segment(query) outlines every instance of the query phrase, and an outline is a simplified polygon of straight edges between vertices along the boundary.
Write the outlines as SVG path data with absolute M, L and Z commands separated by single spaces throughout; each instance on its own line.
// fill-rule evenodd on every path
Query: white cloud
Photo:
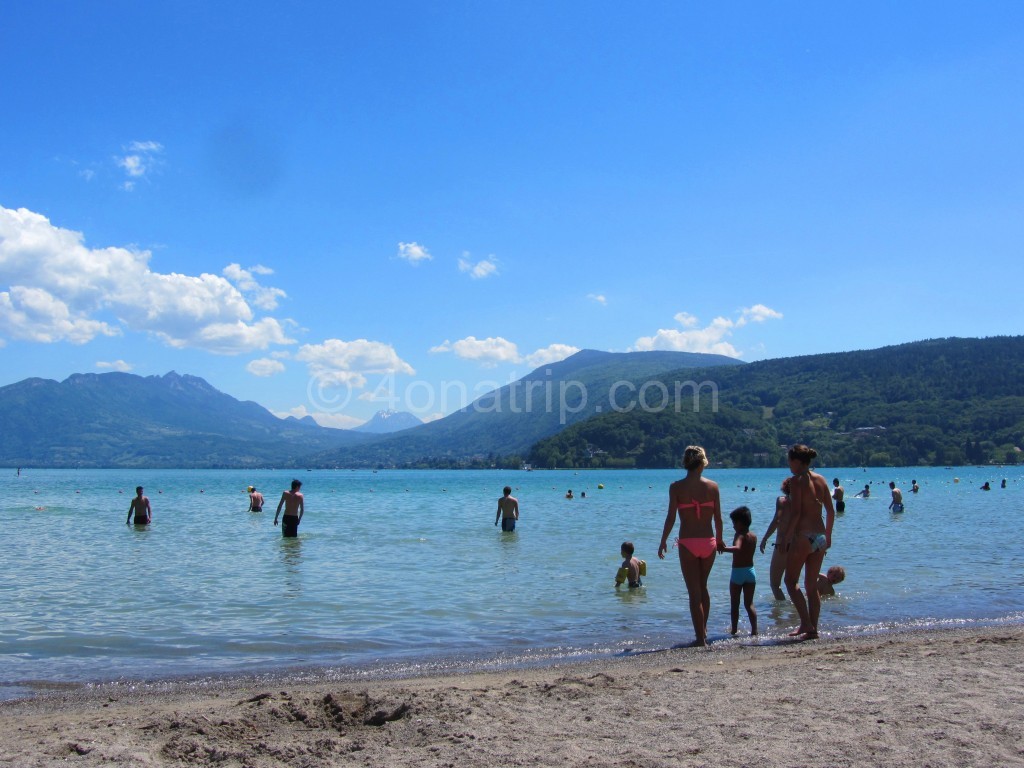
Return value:
M 761 304 L 740 310 L 739 318 L 734 321 L 724 317 L 716 317 L 710 324 L 703 328 L 696 327 L 699 323 L 696 317 L 685 312 L 678 313 L 674 318 L 688 330 L 668 329 L 659 329 L 654 335 L 637 339 L 633 349 L 642 351 L 657 350 L 669 350 L 719 354 L 731 357 L 739 357 L 740 353 L 726 339 L 732 336 L 734 329 L 741 328 L 749 322 L 763 322 L 769 319 L 782 319 L 782 314 Z
M 95 364 L 97 368 L 102 369 L 111 370 L 119 372 L 128 372 L 132 370 L 133 366 L 125 361 L 120 359 L 112 362 L 106 362 L 100 361 Z
M 465 273 L 469 273 L 472 279 L 481 279 L 497 273 L 497 259 L 492 255 L 485 259 L 474 264 L 467 258 L 471 255 L 467 252 L 458 261 L 459 270 Z
M 231 263 L 221 273 L 239 289 L 238 290 L 247 295 L 252 303 L 259 309 L 270 311 L 277 308 L 279 299 L 286 298 L 287 294 L 281 289 L 263 286 L 254 278 L 252 274 L 268 275 L 273 274 L 273 270 L 259 265 L 244 270 L 238 263 Z
M 159 158 L 163 151 L 163 147 L 160 143 L 153 141 L 135 141 L 123 148 L 124 154 L 114 158 L 116 165 L 123 169 L 127 177 L 121 187 L 127 191 L 132 191 L 137 181 L 143 178 L 159 164 Z
M 398 245 L 398 256 L 403 259 L 415 265 L 422 261 L 430 260 L 433 258 L 426 247 L 414 242 L 408 243 L 400 242 Z
M 320 426 L 341 429 L 350 429 L 361 425 L 365 420 L 339 413 L 325 412 L 310 412 L 303 404 L 284 412 L 273 412 L 280 418 L 286 418 L 290 416 L 300 419 L 311 416 Z
M 14 286 L 8 291 L 0 293 L 0 333 L 11 338 L 34 342 L 49 343 L 57 341 L 66 341 L 76 344 L 84 344 L 98 335 L 119 336 L 120 330 L 105 323 L 73 314 L 68 305 L 44 289 Z
M 392 346 L 385 343 L 360 339 L 348 342 L 337 339 L 329 339 L 318 345 L 304 345 L 295 353 L 295 359 L 306 363 L 311 376 L 324 386 L 348 385 L 362 388 L 366 383 L 365 373 L 400 374 L 415 375 L 415 370 L 399 357 Z
M 231 355 L 265 349 L 269 346 L 295 343 L 293 339 L 287 337 L 279 321 L 274 318 L 267 317 L 252 323 L 246 323 L 240 320 L 232 322 L 207 324 L 185 338 L 176 338 L 162 332 L 157 334 L 171 346 L 176 348 L 197 347 L 216 354 Z
M 452 352 L 458 357 L 465 359 L 478 361 L 487 366 L 493 366 L 499 363 L 513 363 L 521 361 L 516 344 L 500 337 L 490 337 L 483 339 L 478 339 L 473 336 L 469 336 L 455 342 L 446 341 L 442 344 L 429 349 L 430 353 L 441 353 Z
M 685 328 L 692 328 L 698 325 L 699 319 L 695 316 L 686 312 L 679 312 L 674 317 L 675 321 Z
M 285 366 L 277 360 L 266 358 L 260 358 L 250 361 L 246 366 L 246 371 L 255 376 L 260 377 L 269 377 L 282 372 L 285 370 Z
M 561 361 L 574 354 L 580 351 L 579 347 L 557 343 L 552 344 L 545 348 L 539 349 L 526 357 L 526 362 L 531 366 L 535 368 Z
M 748 322 L 763 322 L 770 319 L 783 319 L 782 313 L 776 311 L 762 304 L 757 304 L 749 308 L 744 308 L 741 312 L 741 316 L 736 323 L 736 327 L 741 327 Z
M 196 276 L 152 272 L 149 266 L 150 252 L 118 247 L 88 248 L 81 233 L 54 226 L 46 217 L 23 208 L 15 210 L 0 206 L 0 275 L 10 288 L 0 293 L 0 336 L 32 341 L 85 343 L 98 335 L 117 336 L 126 330 L 150 332 L 173 347 L 195 347 L 222 354 L 235 354 L 290 343 L 280 323 L 272 317 L 254 321 L 254 312 L 240 291 L 223 277 L 206 273 Z
M 587 295 L 587 298 L 603 306 L 607 306 L 607 298 L 602 294 L 594 294 L 592 293 Z

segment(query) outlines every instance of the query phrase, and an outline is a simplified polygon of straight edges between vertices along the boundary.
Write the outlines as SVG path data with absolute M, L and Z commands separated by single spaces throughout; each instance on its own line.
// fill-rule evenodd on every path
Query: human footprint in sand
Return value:
M 679 536 L 676 541 L 682 574 L 687 588 L 690 612 L 696 638 L 693 646 L 707 646 L 707 622 L 710 611 L 710 599 L 707 583 L 717 552 L 724 551 L 723 530 L 718 483 L 702 478 L 702 473 L 708 462 L 704 449 L 698 446 L 688 446 L 684 452 L 683 465 L 687 472 L 686 477 L 671 484 L 669 491 L 670 498 L 658 553 L 659 559 L 664 559 L 668 547 L 667 542 L 678 515 L 680 521 Z
M 835 514 L 828 485 L 822 476 L 810 470 L 810 463 L 818 454 L 806 445 L 798 444 L 789 449 L 788 458 L 793 477 L 791 481 L 791 502 L 793 513 L 786 539 L 789 544 L 789 553 L 785 578 L 786 589 L 800 616 L 800 626 L 791 635 L 812 639 L 817 638 L 820 609 L 820 597 L 817 589 L 819 572 L 826 552 L 830 546 Z M 803 570 L 806 599 L 799 586 L 800 571 Z M 828 511 L 826 521 L 822 520 L 822 506 Z

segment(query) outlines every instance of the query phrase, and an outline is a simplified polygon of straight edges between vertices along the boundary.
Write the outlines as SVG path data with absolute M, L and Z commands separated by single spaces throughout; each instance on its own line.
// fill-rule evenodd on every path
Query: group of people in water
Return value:
M 668 507 L 658 551 L 659 558 L 664 559 L 669 548 L 669 538 L 679 519 L 678 536 L 675 540 L 695 635 L 694 646 L 706 646 L 710 599 L 707 584 L 717 554 L 729 552 L 733 557 L 730 585 L 732 633 L 737 633 L 739 601 L 742 596 L 753 634 L 757 634 L 757 616 L 753 601 L 756 578 L 753 561 L 758 539 L 750 530 L 752 522 L 750 509 L 742 505 L 729 515 L 735 526 L 733 545 L 727 546 L 724 538 L 719 485 L 702 476 L 709 459 L 701 446 L 690 446 L 684 451 L 683 462 L 686 476 L 670 485 Z M 790 635 L 810 640 L 817 637 L 820 609 L 819 578 L 824 556 L 831 546 L 835 512 L 832 495 L 825 479 L 809 467 L 817 452 L 805 445 L 793 445 L 787 454 L 792 475 L 784 481 L 774 517 L 760 545 L 763 554 L 768 536 L 777 531 L 770 576 L 773 594 L 784 599 L 780 584 L 784 583 L 787 592 L 799 615 L 800 624 Z M 840 569 L 825 577 L 828 591 L 846 575 Z
M 704 448 L 692 445 L 684 451 L 683 464 L 687 476 L 670 485 L 668 508 L 657 555 L 663 560 L 668 550 L 668 540 L 679 519 L 678 537 L 674 539 L 689 600 L 689 608 L 695 635 L 694 646 L 707 646 L 707 624 L 710 613 L 708 581 L 717 553 L 731 553 L 733 557 L 730 585 L 732 635 L 737 633 L 741 597 L 754 635 L 757 631 L 757 614 L 753 604 L 756 576 L 753 563 L 758 544 L 757 535 L 751 532 L 752 518 L 750 509 L 742 505 L 729 514 L 736 530 L 731 547 L 724 540 L 719 485 L 702 476 L 708 461 Z M 831 540 L 836 511 L 833 500 L 844 510 L 843 490 L 836 478 L 834 498 L 824 478 L 809 468 L 817 453 L 805 445 L 794 445 L 787 454 L 792 475 L 784 480 L 773 518 L 759 547 L 764 554 L 767 539 L 777 532 L 770 570 L 770 583 L 776 599 L 785 599 L 787 592 L 800 617 L 800 626 L 790 634 L 805 639 L 817 638 L 821 594 L 834 594 L 834 585 L 845 579 L 845 569 L 835 565 L 825 574 L 819 573 Z M 617 586 L 627 583 L 630 588 L 641 587 L 647 564 L 636 557 L 633 542 L 625 541 L 619 549 L 623 560 L 615 579 Z M 503 531 L 512 532 L 519 517 L 518 500 L 511 496 L 512 488 L 506 485 L 498 502 L 495 525 L 501 522 Z M 803 572 L 803 591 L 799 583 Z
M 730 585 L 732 633 L 737 632 L 739 601 L 742 596 L 753 634 L 757 634 L 757 616 L 753 601 L 756 578 L 753 561 L 758 539 L 750 530 L 752 521 L 750 509 L 742 505 L 729 515 L 735 526 L 733 545 L 727 546 L 724 538 L 719 485 L 702 476 L 709 459 L 701 446 L 689 446 L 684 453 L 682 462 L 687 476 L 671 484 L 667 511 L 658 552 L 659 558 L 664 559 L 669 547 L 669 538 L 679 519 L 678 536 L 675 541 L 689 601 L 689 609 L 695 635 L 694 646 L 707 645 L 707 624 L 710 613 L 709 577 L 717 554 L 729 552 L 733 557 Z M 765 539 L 777 531 L 771 578 L 773 592 L 777 598 L 783 597 L 779 583 L 783 582 L 800 618 L 799 627 L 790 634 L 805 639 L 817 638 L 820 609 L 819 576 L 825 554 L 831 545 L 835 513 L 832 495 L 824 478 L 809 468 L 817 453 L 805 445 L 794 445 L 787 454 L 792 476 L 786 479 Z M 843 577 L 836 571 L 829 586 Z M 801 572 L 803 576 L 803 590 L 800 583 Z
M 304 513 L 304 498 L 301 490 L 302 482 L 296 479 L 291 481 L 290 489 L 283 492 L 273 521 L 276 527 L 281 519 L 282 535 L 287 538 L 297 537 L 298 527 Z M 144 494 L 144 486 L 137 486 L 136 495 L 131 501 L 126 522 L 129 525 L 133 523 L 137 526 L 143 526 L 151 524 L 153 516 L 150 500 Z M 262 512 L 265 497 L 253 486 L 248 486 L 249 504 L 248 512 Z M 285 513 L 281 516 L 282 508 Z
M 663 560 L 668 552 L 670 536 L 679 520 L 678 536 L 674 539 L 689 600 L 689 609 L 695 635 L 693 646 L 707 646 L 707 625 L 710 612 L 709 576 L 718 553 L 731 553 L 733 557 L 730 585 L 732 635 L 737 633 L 741 597 L 750 622 L 752 634 L 757 635 L 757 614 L 753 604 L 756 581 L 754 558 L 758 545 L 757 535 L 751 532 L 752 516 L 749 508 L 741 505 L 729 515 L 736 529 L 731 547 L 724 539 L 719 484 L 702 476 L 709 463 L 704 448 L 689 445 L 682 456 L 686 476 L 670 485 L 668 507 L 657 556 Z M 790 635 L 809 640 L 817 637 L 821 594 L 834 594 L 834 586 L 845 578 L 845 570 L 838 565 L 821 574 L 824 557 L 831 544 L 836 511 L 827 481 L 809 468 L 817 452 L 805 445 L 794 445 L 787 454 L 792 475 L 782 482 L 783 495 L 777 499 L 775 514 L 759 547 L 764 554 L 767 539 L 776 532 L 770 575 L 771 590 L 777 599 L 785 599 L 787 592 L 800 617 L 800 624 Z M 630 588 L 641 587 L 647 564 L 636 557 L 633 542 L 625 541 L 619 550 L 623 560 L 615 579 L 617 586 L 627 583 Z M 512 532 L 519 517 L 518 500 L 511 496 L 512 488 L 506 485 L 497 506 L 495 525 L 501 522 L 503 531 Z M 844 509 L 843 492 L 837 478 L 835 498 Z

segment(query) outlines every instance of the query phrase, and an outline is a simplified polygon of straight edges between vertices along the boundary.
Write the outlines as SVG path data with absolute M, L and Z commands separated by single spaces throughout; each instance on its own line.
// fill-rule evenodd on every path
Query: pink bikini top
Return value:
M 690 503 L 682 502 L 677 505 L 677 510 L 682 510 L 686 508 L 692 507 L 695 511 L 698 521 L 701 517 L 701 507 L 705 506 L 709 506 L 714 509 L 714 501 L 698 502 L 693 498 Z

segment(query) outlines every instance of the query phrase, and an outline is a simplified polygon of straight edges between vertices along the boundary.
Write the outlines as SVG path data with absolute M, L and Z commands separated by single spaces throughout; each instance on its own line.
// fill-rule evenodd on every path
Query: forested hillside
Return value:
M 681 378 L 712 382 L 717 390 L 717 409 L 711 386 L 704 386 L 697 413 L 691 407 L 598 414 L 532 446 L 528 459 L 539 467 L 675 467 L 686 444 L 704 444 L 714 462 L 729 466 L 776 466 L 784 463 L 784 446 L 803 441 L 818 449 L 822 462 L 833 466 L 936 465 L 1019 462 L 1024 433 L 1024 337 L 999 337 L 986 339 L 945 339 L 911 343 L 874 350 L 768 360 L 737 367 L 675 372 L 659 378 L 668 387 Z

